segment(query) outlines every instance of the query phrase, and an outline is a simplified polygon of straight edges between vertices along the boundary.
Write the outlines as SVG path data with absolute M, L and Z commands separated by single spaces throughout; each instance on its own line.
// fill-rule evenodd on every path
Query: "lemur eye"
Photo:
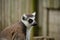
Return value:
M 25 20 L 27 19 L 23 16 L 23 18 L 21 19 Z
M 31 23 L 34 21 L 31 19 L 29 19 L 28 22 Z

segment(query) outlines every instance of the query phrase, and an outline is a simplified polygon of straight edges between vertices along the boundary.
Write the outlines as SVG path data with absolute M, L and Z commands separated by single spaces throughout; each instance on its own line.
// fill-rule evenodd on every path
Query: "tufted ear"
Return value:
M 23 13 L 22 19 L 25 20 L 27 19 L 27 16 L 24 14 Z
M 23 15 L 24 17 L 28 17 L 24 14 Z
M 36 14 L 36 12 L 33 12 L 32 15 L 35 16 Z

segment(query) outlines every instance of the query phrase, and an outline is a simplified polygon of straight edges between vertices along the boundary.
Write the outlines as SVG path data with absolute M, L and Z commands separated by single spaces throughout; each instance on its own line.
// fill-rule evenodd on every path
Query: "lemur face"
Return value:
M 25 26 L 29 27 L 34 26 L 36 25 L 35 16 L 36 13 L 34 12 L 33 14 L 27 15 L 29 14 L 26 15 L 24 14 L 21 19 L 21 20 L 25 25 Z

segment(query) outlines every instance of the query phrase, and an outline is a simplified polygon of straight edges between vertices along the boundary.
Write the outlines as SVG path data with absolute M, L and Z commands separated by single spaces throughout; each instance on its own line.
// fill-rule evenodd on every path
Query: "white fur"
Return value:
M 26 34 L 27 32 L 26 39 L 26 40 L 30 40 L 31 34 L 32 27 L 28 30 L 27 30 Z
M 35 16 L 36 14 L 36 12 L 34 12 L 31 14 Z
M 32 28 L 30 24 L 29 23 L 22 20 L 22 21 L 27 27 L 26 36 L 26 40 L 30 40 L 30 33 Z
M 21 20 L 25 25 L 27 28 L 26 36 L 26 40 L 30 40 L 30 36 L 31 30 L 32 29 L 31 24 L 29 24 L 27 20 L 29 19 L 25 20 L 27 21 L 22 20 L 22 17 Z M 36 13 L 35 11 L 32 15 L 35 17 L 30 17 L 30 19 L 33 19 L 34 20 L 32 24 L 35 22 L 35 18 Z M 24 14 L 23 16 L 27 18 L 28 17 Z
M 26 18 L 28 17 L 24 14 L 23 16 Z

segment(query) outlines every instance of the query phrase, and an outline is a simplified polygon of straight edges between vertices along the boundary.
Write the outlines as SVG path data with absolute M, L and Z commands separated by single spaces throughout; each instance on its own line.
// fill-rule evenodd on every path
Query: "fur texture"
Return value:
M 35 19 L 35 12 L 32 14 L 26 15 L 24 14 L 21 18 L 21 22 L 18 22 L 10 26 L 9 26 L 3 30 L 0 34 L 0 40 L 30 40 L 30 33 L 33 25 L 34 26 L 36 24 Z
M 22 22 L 19 22 L 6 28 L 1 32 L 0 36 L 0 40 L 25 40 L 26 31 L 26 27 L 25 26 Z

